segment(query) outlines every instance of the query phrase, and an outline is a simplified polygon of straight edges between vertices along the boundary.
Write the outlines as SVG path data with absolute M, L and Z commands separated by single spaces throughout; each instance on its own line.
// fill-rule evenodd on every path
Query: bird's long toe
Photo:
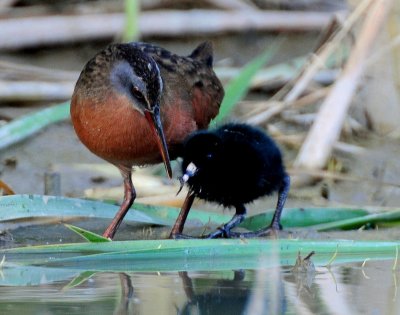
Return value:
M 279 232 L 281 229 L 282 228 L 271 226 L 268 227 L 254 232 L 256 238 L 257 237 L 265 237 L 274 238 L 278 238 Z
M 230 232 L 230 238 L 254 238 L 261 237 L 274 238 L 278 238 L 279 235 L 281 230 L 282 230 L 281 227 L 275 227 L 271 225 L 265 228 L 252 232 L 246 232 L 242 233 L 238 232 Z
M 220 227 L 214 232 L 206 236 L 205 238 L 209 239 L 222 238 L 230 238 L 231 236 L 231 232 L 230 228 L 229 228 L 225 225 L 221 227 Z

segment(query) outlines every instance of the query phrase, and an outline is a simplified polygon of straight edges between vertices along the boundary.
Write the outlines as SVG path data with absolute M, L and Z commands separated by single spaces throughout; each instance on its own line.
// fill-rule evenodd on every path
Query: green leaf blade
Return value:
M 3 149 L 9 146 L 25 139 L 29 137 L 50 124 L 68 119 L 70 115 L 69 109 L 70 105 L 69 101 L 67 102 L 47 108 L 22 117 L 14 120 L 1 127 L 0 128 L 0 149 Z
M 86 240 L 92 243 L 111 242 L 111 240 L 102 236 L 87 230 L 68 224 L 63 224 L 72 231 L 84 238 Z
M 65 286 L 63 287 L 63 291 L 65 291 L 73 288 L 76 287 L 85 282 L 94 276 L 97 272 L 87 271 L 81 273 L 77 276 Z
M 305 240 L 283 239 L 279 240 L 251 239 L 245 240 L 231 239 L 225 240 L 221 239 L 213 240 L 195 239 L 193 240 L 157 240 L 135 241 L 119 241 L 104 243 L 84 243 L 29 247 L 6 250 L 1 253 L 7 255 L 7 260 L 19 265 L 24 264 L 52 268 L 60 268 L 68 270 L 91 271 L 163 271 L 253 269 L 278 265 L 293 265 L 299 251 L 303 253 L 316 252 L 312 259 L 316 265 L 325 265 L 338 248 L 338 254 L 334 263 L 355 262 L 363 261 L 367 258 L 374 259 L 394 259 L 399 242 L 380 241 L 318 240 Z M 262 258 L 277 257 L 277 260 L 271 259 L 267 262 L 263 262 Z M 33 261 L 31 256 L 36 255 Z M 59 253 L 65 253 L 64 257 Z
M 98 201 L 94 201 L 81 199 L 54 196 L 32 195 L 12 195 L 10 196 L 4 196 L 0 197 L 0 222 L 21 219 L 26 219 L 34 217 L 58 217 L 62 218 L 73 217 L 99 218 L 108 219 L 112 219 L 115 215 L 119 208 L 118 206 Z M 135 222 L 159 225 L 173 225 L 172 220 L 168 220 L 145 212 L 136 210 L 133 208 L 126 215 L 127 220 Z
M 366 209 L 338 208 L 288 208 L 283 211 L 281 219 L 281 223 L 284 228 L 289 228 L 308 227 L 320 224 L 331 223 L 337 221 L 363 217 L 370 214 Z M 240 226 L 253 231 L 266 227 L 271 221 L 275 210 L 270 210 L 256 215 L 248 216 Z

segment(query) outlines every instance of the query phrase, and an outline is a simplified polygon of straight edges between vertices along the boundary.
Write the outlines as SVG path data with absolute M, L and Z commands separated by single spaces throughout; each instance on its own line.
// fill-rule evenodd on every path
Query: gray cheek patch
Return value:
M 111 83 L 116 90 L 122 94 L 126 95 L 132 102 L 132 103 L 141 113 L 143 109 L 135 105 L 140 102 L 132 94 L 133 87 L 135 86 L 146 95 L 147 91 L 146 86 L 141 77 L 137 76 L 136 74 L 128 62 L 124 61 L 116 63 L 113 68 L 110 77 Z M 144 104 L 139 104 L 145 107 L 147 106 Z

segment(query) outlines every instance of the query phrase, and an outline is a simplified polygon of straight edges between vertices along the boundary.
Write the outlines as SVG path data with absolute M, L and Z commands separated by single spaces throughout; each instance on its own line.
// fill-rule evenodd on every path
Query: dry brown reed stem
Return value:
M 293 111 L 291 112 L 283 112 L 281 116 L 282 120 L 291 123 L 304 126 L 311 126 L 312 124 L 315 120 L 318 114 L 314 113 L 300 114 L 293 113 Z M 344 122 L 343 131 L 342 129 L 343 134 L 350 135 L 355 131 L 360 131 L 364 129 L 363 125 L 351 117 L 349 115 L 347 118 L 346 116 L 346 121 Z
M 347 63 L 340 77 L 332 88 L 330 93 L 321 106 L 318 116 L 309 133 L 294 163 L 294 167 L 309 169 L 320 169 L 324 167 L 332 150 L 333 145 L 337 140 L 341 131 L 346 114 L 351 102 L 352 97 L 358 85 L 361 76 L 365 67 L 365 61 L 385 21 L 386 16 L 392 4 L 393 0 L 375 0 L 371 5 L 363 24 L 354 48 L 351 53 Z M 304 178 L 300 181 L 306 183 L 310 182 L 311 178 Z
M 381 47 L 372 55 L 368 58 L 366 62 L 367 66 L 369 66 L 377 62 L 379 59 L 388 54 L 395 48 L 399 46 L 400 46 L 400 33 L 399 35 L 392 39 L 388 44 Z
M 282 99 L 282 101 L 278 102 L 274 106 L 269 108 L 263 112 L 249 118 L 247 122 L 251 124 L 260 124 L 264 123 L 287 108 L 291 106 L 291 102 L 295 101 L 303 93 L 320 69 L 323 68 L 327 60 L 348 34 L 352 27 L 365 12 L 373 0 L 363 0 L 356 8 L 345 21 L 341 29 L 332 37 L 330 41 L 320 47 L 320 48 L 304 66 L 302 72 L 297 79 L 293 87 Z M 280 97 L 281 93 L 278 93 L 278 100 Z M 274 101 L 276 101 L 276 97 L 274 97 Z
M 299 149 L 301 142 L 305 139 L 305 135 L 303 134 L 287 135 L 283 135 L 276 132 L 272 133 L 270 132 L 278 142 L 287 146 L 297 149 Z M 357 155 L 362 154 L 366 152 L 365 148 L 358 146 L 338 141 L 334 144 L 333 148 L 335 151 L 344 154 L 353 155 Z
M 205 0 L 205 2 L 207 2 L 211 5 L 220 9 L 229 10 L 247 10 L 248 12 L 253 11 L 258 9 L 254 4 L 248 1 L 236 0 Z
M 337 48 L 343 40 L 348 34 L 352 27 L 367 10 L 367 9 L 374 0 L 365 0 L 359 4 L 348 18 L 347 18 L 342 27 L 332 38 L 331 40 L 321 47 L 321 48 L 312 58 L 311 62 L 306 66 L 304 71 L 290 92 L 285 96 L 283 100 L 287 102 L 293 101 L 299 97 L 307 87 L 319 69 L 323 68 L 326 61 Z
M 0 79 L 3 80 L 23 80 L 21 81 L 35 80 L 52 81 L 50 82 L 67 81 L 76 81 L 80 73 L 76 71 L 69 71 L 57 69 L 53 69 L 35 66 L 28 64 L 24 64 L 1 60 L 0 61 Z
M 250 15 L 248 10 L 238 11 L 204 10 L 190 10 L 186 11 L 172 10 L 156 11 L 142 12 L 140 16 L 139 25 L 141 36 L 168 36 L 205 35 L 229 32 L 242 32 L 243 30 L 298 31 L 320 30 L 328 24 L 332 13 L 293 11 L 266 11 L 254 10 Z M 0 49 L 18 49 L 43 45 L 82 41 L 93 39 L 110 38 L 122 33 L 124 25 L 124 13 L 109 13 L 107 14 L 94 14 L 74 15 L 42 16 L 2 19 L 0 21 Z
M 16 102 L 23 101 L 46 101 L 50 100 L 57 101 L 61 101 L 66 100 L 70 98 L 74 88 L 74 82 L 48 82 L 26 81 L 4 81 L 0 80 L 0 101 Z
M 288 108 L 299 108 L 313 104 L 327 95 L 331 87 L 324 87 L 316 90 L 306 95 L 291 102 L 268 101 L 262 103 L 268 103 L 268 106 L 264 105 L 263 108 L 268 108 L 259 113 L 259 107 L 253 111 L 251 111 L 243 118 L 247 123 L 255 125 L 259 125 L 268 121 L 275 116 L 279 114 L 284 110 Z
M 0 61 L 0 101 L 42 101 L 61 100 L 68 99 L 72 93 L 73 86 L 79 76 L 79 72 L 52 69 L 28 65 L 29 64 L 18 64 L 7 61 Z M 250 89 L 257 88 L 268 85 L 277 81 L 276 77 L 282 78 L 282 73 L 278 71 L 269 71 L 269 68 L 264 70 L 260 70 L 251 82 Z M 240 72 L 240 68 L 217 67 L 215 70 L 218 76 L 224 81 L 229 81 Z M 258 107 L 265 109 L 265 102 Z M 288 80 L 290 75 L 289 73 L 285 79 Z M 311 92 L 307 97 L 312 97 Z M 307 101 L 305 97 L 303 101 Z M 260 112 L 259 108 L 256 112 Z
M 368 182 L 380 185 L 391 186 L 396 187 L 400 187 L 400 182 L 396 182 L 379 180 L 372 178 L 363 177 L 351 175 L 336 173 L 328 171 L 316 170 L 306 170 L 292 169 L 288 169 L 288 173 L 292 176 L 301 175 L 307 175 L 323 179 L 329 179 L 342 181 L 359 182 Z
M 321 88 L 314 91 L 297 99 L 290 103 L 290 107 L 293 108 L 299 108 L 304 107 L 308 105 L 313 104 L 327 96 L 330 91 L 331 87 L 329 86 L 327 87 Z
M 60 101 L 70 99 L 74 86 L 75 82 L 79 75 L 79 72 L 61 70 L 57 70 L 24 64 L 20 64 L 2 60 L 0 63 L 0 102 L 50 101 Z
M 252 88 L 274 88 L 281 85 L 286 84 L 287 81 L 292 80 L 293 76 L 296 72 L 297 66 L 300 62 L 297 58 L 293 60 L 289 61 L 262 69 L 258 70 L 254 77 L 252 79 L 250 83 Z M 215 70 L 217 74 L 221 81 L 228 81 L 233 78 L 237 76 L 241 72 L 241 68 L 233 67 L 222 67 L 216 66 Z M 314 79 L 316 83 L 325 84 L 333 81 L 336 74 L 332 72 L 330 73 L 328 72 L 324 74 L 319 73 Z M 292 66 L 293 63 L 296 63 L 296 65 Z
M 283 102 L 276 101 L 270 101 L 270 103 L 272 102 L 273 105 L 268 107 L 269 108 L 264 111 L 245 120 L 247 124 L 258 125 L 267 121 L 280 113 L 286 108 L 289 106 Z

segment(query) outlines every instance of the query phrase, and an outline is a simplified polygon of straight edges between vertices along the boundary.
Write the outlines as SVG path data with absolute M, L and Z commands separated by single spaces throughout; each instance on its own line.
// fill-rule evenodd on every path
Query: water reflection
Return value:
M 397 291 L 397 282 L 398 272 L 392 272 L 393 261 L 367 262 L 365 266 L 358 264 L 350 264 L 334 267 L 330 270 L 318 266 L 313 274 L 305 272 L 292 272 L 293 267 L 280 267 L 257 270 L 232 270 L 208 272 L 132 273 L 97 273 L 80 285 L 68 289 L 64 288 L 71 280 L 35 286 L 10 287 L 0 286 L 0 314 L 138 314 L 323 314 L 400 314 L 399 295 Z
M 136 314 L 133 312 L 131 312 L 131 308 L 130 306 L 134 300 L 134 288 L 132 284 L 131 277 L 128 275 L 124 273 L 120 273 L 119 276 L 121 287 L 121 292 L 120 301 L 114 313 L 113 314 L 117 315 L 132 314 Z
M 243 314 L 246 307 L 246 303 L 251 289 L 251 282 L 245 282 L 245 271 L 239 270 L 241 271 L 234 271 L 231 279 L 222 279 L 218 280 L 211 286 L 207 290 L 202 287 L 198 288 L 194 285 L 192 280 L 187 272 L 180 272 L 179 275 L 182 281 L 187 301 L 179 311 L 178 309 L 178 314 L 186 315 L 193 314 Z

